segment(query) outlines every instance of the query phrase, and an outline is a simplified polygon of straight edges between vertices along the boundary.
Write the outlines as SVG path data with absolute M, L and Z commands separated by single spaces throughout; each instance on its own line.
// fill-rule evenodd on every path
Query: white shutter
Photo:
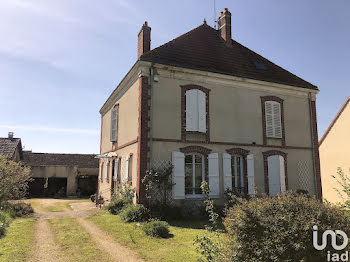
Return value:
M 232 190 L 232 178 L 231 161 L 231 155 L 226 153 L 223 153 L 223 165 L 224 183 L 224 190 L 228 189 L 231 190 Z
M 269 195 L 271 196 L 275 196 L 281 193 L 280 171 L 280 162 L 279 157 L 278 155 L 268 156 L 268 169 L 269 189 Z
M 274 137 L 273 118 L 272 101 L 268 101 L 266 102 L 265 103 L 265 110 L 266 128 L 266 136 L 269 137 Z
M 118 168 L 119 160 L 117 157 L 114 162 L 114 175 L 113 180 L 116 181 L 117 181 L 118 175 Z
M 103 165 L 103 162 L 100 162 L 99 171 L 99 179 L 102 180 L 102 171 L 103 167 L 102 169 Z
M 280 182 L 281 192 L 285 192 L 286 191 L 285 174 L 284 158 L 281 156 L 279 156 L 279 160 L 280 174 Z
M 125 168 L 124 172 L 125 170 L 125 174 L 124 181 L 127 182 L 128 182 L 129 170 L 129 157 L 126 157 L 125 162 Z
M 110 141 L 112 142 L 116 141 L 117 131 L 117 108 L 113 108 L 111 112 L 111 124 Z
M 281 110 L 280 103 L 274 102 L 273 101 L 272 107 L 273 117 L 273 121 L 274 137 L 277 138 L 281 138 L 282 136 L 281 119 Z
M 219 172 L 219 166 L 218 153 L 213 153 L 208 155 L 208 164 L 209 182 L 210 196 L 219 196 L 220 194 Z
M 247 157 L 247 169 L 248 187 L 248 195 L 254 195 L 255 193 L 255 183 L 254 166 L 254 156 L 253 154 L 249 154 Z
M 184 199 L 185 197 L 185 165 L 184 161 L 185 157 L 183 153 L 177 152 L 172 152 L 172 163 L 174 167 L 173 170 L 173 184 L 174 182 L 173 191 L 173 198 L 176 199 Z
M 197 95 L 198 103 L 198 131 L 201 132 L 205 133 L 206 131 L 206 113 L 207 115 L 206 108 L 206 95 L 203 91 L 199 90 L 197 90 L 198 92 L 198 97 Z
M 107 160 L 106 165 L 105 174 L 105 178 L 107 181 L 108 177 L 109 167 L 109 163 Z
M 186 131 L 198 131 L 198 93 L 196 89 L 193 89 L 186 91 Z

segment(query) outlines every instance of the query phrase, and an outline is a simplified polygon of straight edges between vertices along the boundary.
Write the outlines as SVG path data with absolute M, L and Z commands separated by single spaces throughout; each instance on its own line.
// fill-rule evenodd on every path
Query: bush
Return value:
M 31 205 L 31 204 L 26 203 L 22 202 L 20 202 L 16 203 L 10 204 L 10 209 L 12 210 L 12 214 L 16 217 L 22 217 L 27 216 L 34 213 L 34 211 Z
M 126 222 L 139 222 L 146 221 L 149 217 L 149 210 L 142 205 L 138 204 L 136 205 L 130 205 L 124 208 L 120 214 L 121 219 Z
M 221 253 L 225 258 L 220 261 L 326 261 L 328 250 L 333 250 L 328 240 L 329 245 L 322 251 L 318 251 L 313 246 L 313 225 L 318 226 L 318 230 L 319 244 L 323 232 L 328 229 L 335 230 L 342 230 L 350 236 L 350 221 L 344 210 L 336 207 L 324 204 L 304 194 L 293 193 L 289 192 L 284 195 L 272 198 L 256 198 L 249 201 L 245 200 L 241 203 L 229 209 L 224 222 L 227 232 L 227 237 L 223 244 L 223 249 Z
M 11 219 L 10 215 L 4 211 L 1 211 L 0 209 L 0 236 L 1 238 L 4 234 L 5 235 L 8 225 L 9 226 Z
M 145 233 L 147 235 L 152 237 L 165 238 L 169 236 L 169 226 L 167 222 L 161 221 L 151 221 L 143 226 L 142 229 Z
M 126 198 L 121 198 L 119 199 L 113 200 L 108 206 L 107 208 L 110 213 L 114 215 L 115 215 L 119 214 L 122 210 L 122 209 L 128 205 L 132 204 L 132 201 L 130 199 Z

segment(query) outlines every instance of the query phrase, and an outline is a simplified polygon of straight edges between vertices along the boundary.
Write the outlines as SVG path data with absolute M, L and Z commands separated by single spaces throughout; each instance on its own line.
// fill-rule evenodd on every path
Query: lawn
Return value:
M 71 218 L 58 218 L 56 219 L 50 219 L 49 221 L 55 234 L 57 243 L 62 247 L 62 250 L 64 250 L 65 256 L 70 258 L 70 261 L 78 262 L 101 261 L 108 261 L 107 255 L 105 254 L 96 247 L 94 242 L 91 239 L 88 233 L 77 223 L 75 219 Z
M 185 224 L 178 222 L 176 226 L 170 226 L 171 237 L 167 239 L 159 239 L 146 236 L 137 223 L 124 223 L 119 216 L 110 215 L 106 211 L 104 215 L 90 217 L 89 220 L 93 222 L 102 229 L 110 233 L 120 243 L 136 251 L 141 258 L 151 261 L 160 261 L 164 262 L 173 261 L 180 261 L 193 262 L 198 260 L 198 255 L 193 244 L 194 241 L 197 235 L 201 236 L 207 232 L 203 228 L 203 222 L 195 223 L 194 222 Z
M 33 239 L 34 234 L 34 230 L 35 220 L 28 218 L 20 218 L 14 220 L 10 225 L 8 229 L 7 233 L 4 237 L 0 239 L 0 261 L 9 261 L 13 262 L 20 261 L 25 261 L 31 247 L 31 243 Z

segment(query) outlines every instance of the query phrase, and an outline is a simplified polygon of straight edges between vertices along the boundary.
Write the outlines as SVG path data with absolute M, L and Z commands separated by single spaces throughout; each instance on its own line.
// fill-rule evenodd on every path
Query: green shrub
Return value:
M 249 201 L 245 200 L 241 203 L 229 209 L 224 222 L 227 232 L 227 237 L 223 244 L 223 250 L 219 253 L 223 254 L 226 261 L 327 261 L 327 250 L 333 251 L 328 240 L 329 245 L 322 251 L 316 250 L 313 246 L 313 226 L 318 225 L 318 230 L 319 244 L 324 230 L 343 230 L 350 237 L 350 221 L 344 210 L 336 207 L 324 204 L 304 194 L 293 193 L 289 192 L 284 195 L 272 198 L 256 198 Z
M 107 208 L 110 213 L 114 215 L 115 215 L 119 214 L 122 210 L 122 209 L 128 205 L 132 204 L 132 201 L 128 198 L 122 198 L 114 200 L 108 205 L 108 207 Z
M 16 203 L 10 204 L 10 208 L 12 211 L 12 215 L 13 213 L 15 217 L 22 217 L 30 215 L 34 213 L 34 211 L 31 205 L 31 204 L 26 203 L 22 202 L 18 202 Z
M 4 234 L 5 235 L 7 227 L 9 226 L 11 220 L 11 216 L 7 213 L 5 211 L 1 211 L 0 209 L 0 236 L 1 238 Z
M 121 219 L 126 222 L 139 222 L 146 221 L 149 217 L 149 210 L 142 205 L 138 204 L 136 205 L 130 205 L 124 208 L 120 214 Z
M 153 221 L 149 222 L 142 227 L 142 229 L 145 233 L 147 235 L 152 237 L 165 238 L 169 236 L 169 226 L 167 222 L 161 221 Z

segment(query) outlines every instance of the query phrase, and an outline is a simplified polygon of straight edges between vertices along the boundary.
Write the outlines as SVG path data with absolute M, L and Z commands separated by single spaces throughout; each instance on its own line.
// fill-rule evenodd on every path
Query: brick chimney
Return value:
M 149 51 L 150 51 L 151 45 L 151 29 L 148 25 L 147 21 L 145 21 L 138 35 L 138 58 L 140 58 L 140 56 Z
M 13 139 L 14 137 L 14 133 L 12 132 L 8 132 L 8 137 L 9 139 Z
M 219 30 L 221 37 L 225 40 L 228 45 L 230 45 L 232 44 L 231 27 L 231 14 L 226 7 L 223 12 L 220 13 L 220 16 L 218 20 L 218 24 Z

